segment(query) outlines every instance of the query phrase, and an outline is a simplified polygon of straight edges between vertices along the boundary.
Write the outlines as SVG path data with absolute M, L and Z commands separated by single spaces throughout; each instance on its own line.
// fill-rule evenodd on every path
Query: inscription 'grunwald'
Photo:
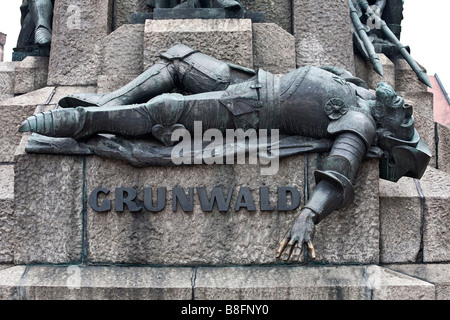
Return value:
M 242 209 L 249 211 L 257 211 L 257 202 L 254 200 L 259 200 L 259 211 L 290 211 L 299 208 L 301 198 L 299 190 L 295 187 L 284 186 L 277 188 L 277 198 L 276 203 L 271 203 L 269 187 L 259 187 L 259 197 L 254 197 L 249 187 L 240 187 L 236 199 L 232 200 L 235 188 L 232 186 L 226 189 L 222 187 L 214 187 L 210 193 L 205 187 L 196 187 L 197 197 L 194 197 L 194 187 L 187 188 L 175 187 L 171 188 L 172 196 L 172 211 L 176 212 L 180 207 L 183 212 L 190 212 L 194 211 L 194 206 L 195 198 L 198 198 L 201 209 L 205 212 L 211 212 L 216 207 L 219 212 L 226 212 L 230 210 L 238 211 Z M 160 212 L 166 208 L 168 200 L 168 192 L 166 187 L 160 187 L 156 189 L 157 194 L 153 200 L 153 189 L 150 187 L 143 189 L 143 200 L 139 199 L 137 190 L 133 188 L 121 188 L 114 189 L 114 199 L 109 199 L 111 191 L 106 188 L 97 188 L 90 193 L 88 200 L 90 207 L 97 212 L 107 212 L 113 210 L 113 203 L 115 212 L 123 212 L 127 209 L 131 212 L 139 212 L 145 210 L 151 212 Z

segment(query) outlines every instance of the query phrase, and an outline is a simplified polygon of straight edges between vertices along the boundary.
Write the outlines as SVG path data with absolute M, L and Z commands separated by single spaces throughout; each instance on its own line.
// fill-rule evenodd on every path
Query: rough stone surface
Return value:
M 122 26 L 107 36 L 102 42 L 102 53 L 98 81 L 99 92 L 104 92 L 116 90 L 143 72 L 143 59 L 144 47 L 143 43 L 144 37 L 144 25 L 132 25 L 128 24 Z
M 14 222 L 13 218 L 14 206 L 14 170 L 13 165 L 0 165 L 0 263 L 13 263 L 13 234 Z
M 286 186 L 296 186 L 302 193 L 303 181 L 303 157 L 295 157 L 283 160 L 278 174 L 274 176 L 261 176 L 257 165 L 226 165 L 164 168 L 159 167 L 136 169 L 121 163 L 92 157 L 88 158 L 86 174 L 88 195 L 96 188 L 101 187 L 112 190 L 108 198 L 114 200 L 114 191 L 116 187 L 135 187 L 138 191 L 138 199 L 142 199 L 143 187 L 162 187 L 167 187 L 167 199 L 166 208 L 158 213 L 143 212 L 131 213 L 127 209 L 122 213 L 118 213 L 113 210 L 106 213 L 96 213 L 88 206 L 87 217 L 88 262 L 99 262 L 137 263 L 163 265 L 185 265 L 264 264 L 278 262 L 275 258 L 276 249 L 284 231 L 293 220 L 295 212 L 260 212 L 259 207 L 259 187 L 268 186 L 270 190 L 270 202 L 276 204 L 277 187 Z M 231 202 L 231 208 L 228 212 L 220 213 L 216 208 L 210 213 L 202 211 L 196 190 L 194 194 L 194 211 L 186 214 L 179 207 L 176 212 L 172 212 L 172 187 L 188 188 L 205 186 L 209 193 L 214 186 L 223 186 L 227 192 L 230 186 L 235 188 Z M 257 208 L 257 212 L 248 212 L 244 208 L 235 213 L 234 208 L 240 186 L 248 187 L 252 192 Z
M 15 67 L 15 79 L 14 94 L 22 94 L 34 91 L 42 88 L 46 86 L 47 82 L 49 59 L 48 57 L 36 57 L 30 56 L 19 62 L 16 62 Z
M 117 75 L 100 75 L 98 76 L 98 80 L 97 93 L 105 93 L 114 91 L 122 87 L 136 78 L 140 74 L 121 74 Z
M 39 104 L 45 104 L 53 91 L 53 88 L 47 87 L 27 94 L 5 100 L 0 103 L 0 162 L 13 162 L 13 158 L 16 148 L 21 140 L 22 134 L 17 131 L 20 125 L 27 117 L 32 115 Z
M 437 132 L 439 140 L 438 149 L 438 168 L 443 171 L 450 174 L 450 128 L 442 125 L 438 123 L 437 126 Z
M 410 276 L 393 271 L 389 269 L 376 267 L 369 272 L 368 272 L 373 290 L 372 300 L 435 300 L 435 288 L 433 284 L 414 278 Z
M 420 255 L 421 243 L 422 212 L 421 201 L 416 184 L 413 179 L 404 177 L 396 183 L 384 180 L 380 180 L 380 263 L 400 263 L 415 262 L 421 259 Z
M 81 256 L 82 230 L 83 159 L 79 157 L 63 157 L 48 155 L 33 155 L 25 153 L 24 148 L 26 144 L 27 137 L 25 135 L 15 156 L 15 183 L 14 187 L 15 193 L 15 209 L 14 214 L 16 226 L 15 231 L 14 262 L 18 264 L 41 263 L 69 263 L 80 260 Z
M 384 75 L 382 77 L 374 71 L 372 64 L 361 57 L 355 53 L 355 75 L 365 81 L 371 89 L 376 89 L 378 85 L 381 81 L 386 83 L 390 85 L 395 89 L 395 67 L 391 60 L 383 54 L 378 55 L 383 68 Z
M 413 108 L 425 116 L 431 119 L 435 118 L 434 117 L 433 110 L 433 94 L 430 92 L 397 92 L 404 97 L 407 102 L 413 105 Z
M 253 267 L 217 268 L 201 268 L 197 269 L 194 294 L 196 299 L 227 300 L 244 300 L 248 299 L 257 300 L 275 299 L 280 300 L 364 300 L 433 299 L 434 293 L 434 286 L 429 283 L 376 266 L 341 266 L 339 267 L 277 267 L 263 268 Z
M 361 263 L 379 263 L 379 200 L 378 196 L 379 184 L 379 180 L 378 161 L 372 160 L 363 163 L 358 173 L 358 176 L 354 185 L 356 195 L 354 203 L 348 207 L 333 213 L 319 224 L 316 228 L 315 239 L 313 241 L 316 253 L 316 262 L 331 263 L 356 262 Z M 320 156 L 309 156 L 309 193 L 315 188 L 314 178 L 314 169 L 319 168 L 324 155 Z
M 296 41 L 297 66 L 313 65 L 317 66 L 324 65 L 331 65 L 345 69 L 354 74 L 355 70 L 351 25 L 348 1 L 343 0 L 333 1 L 332 2 L 323 0 L 314 1 L 308 0 L 293 0 L 293 7 L 294 21 L 293 26 Z
M 0 271 L 6 269 L 14 267 L 14 265 L 12 264 L 0 264 Z
M 157 268 L 123 267 L 81 267 L 73 265 L 66 267 L 42 267 L 36 266 L 30 268 L 22 278 L 19 289 L 21 299 L 32 300 L 173 300 L 189 300 L 192 294 L 191 282 L 192 268 Z
M 421 190 L 425 198 L 423 236 L 423 261 L 428 263 L 433 262 L 446 262 L 450 261 L 450 236 L 448 231 L 450 227 L 450 174 L 444 172 L 433 168 L 429 167 L 420 181 Z
M 253 68 L 252 32 L 252 24 L 250 19 L 224 19 L 210 20 L 194 19 L 192 20 L 147 20 L 145 25 L 144 40 L 144 70 L 159 60 L 159 55 L 177 43 L 182 43 L 211 56 L 217 59 L 245 67 Z
M 136 169 L 121 163 L 92 157 L 87 159 L 87 195 L 100 186 L 112 190 L 107 199 L 114 200 L 114 188 L 128 186 L 138 188 L 138 199 L 142 199 L 143 186 L 168 187 L 167 207 L 160 213 L 139 212 L 131 213 L 126 209 L 124 213 L 118 213 L 113 210 L 107 213 L 97 213 L 88 207 L 87 216 L 88 261 L 99 263 L 117 262 L 174 265 L 270 264 L 279 262 L 274 257 L 278 243 L 290 226 L 297 212 L 282 213 L 257 211 L 250 213 L 242 209 L 237 213 L 230 209 L 227 213 L 216 212 L 206 213 L 201 210 L 196 191 L 194 195 L 194 213 L 172 212 L 171 203 L 171 191 L 174 186 L 187 188 L 205 186 L 209 193 L 214 186 L 236 187 L 230 204 L 235 204 L 239 186 L 248 186 L 252 191 L 256 202 L 259 198 L 259 186 L 270 186 L 271 203 L 276 203 L 276 188 L 280 186 L 296 186 L 303 199 L 304 159 L 302 156 L 282 160 L 278 174 L 274 176 L 260 176 L 260 167 L 255 165 L 213 166 L 163 168 L 159 167 Z M 363 167 L 356 187 L 359 193 L 356 203 L 347 210 L 339 213 L 317 228 L 315 243 L 319 262 L 335 263 L 350 262 L 369 263 L 378 262 L 378 174 L 376 161 L 372 161 Z
M 14 94 L 15 75 L 14 70 L 14 66 L 15 66 L 14 62 L 0 62 L 0 101 L 4 100 L 13 96 Z
M 406 274 L 431 283 L 434 284 L 436 293 L 435 300 L 450 300 L 450 264 L 404 264 L 402 265 L 388 265 L 387 267 L 398 272 L 401 272 Z
M 255 23 L 252 25 L 253 29 L 253 42 L 254 64 L 255 69 L 261 68 L 275 74 L 281 74 L 289 72 L 296 69 L 295 46 L 295 38 L 280 27 L 273 23 Z
M 292 34 L 292 14 L 291 1 L 279 0 L 241 0 L 242 3 L 247 11 L 260 12 L 265 12 L 265 22 L 270 23 L 274 23 L 278 25 L 288 32 Z
M 125 24 L 131 24 L 131 14 L 139 12 L 150 12 L 150 7 L 146 5 L 147 1 L 145 0 L 114 0 L 114 28 L 116 29 L 120 27 Z
M 26 266 L 14 266 L 16 267 L 7 268 L 0 271 L 0 300 L 15 300 L 20 299 L 20 290 L 18 290 L 17 285 L 20 284 L 20 281 L 26 269 Z
M 400 92 L 427 92 L 427 86 L 418 80 L 416 73 L 412 70 L 407 61 L 400 56 L 396 56 L 391 58 L 392 62 L 394 63 L 396 71 L 395 70 L 396 80 L 396 90 Z
M 106 213 L 95 212 L 86 203 L 86 244 L 81 247 L 83 160 L 79 157 L 24 154 L 22 144 L 16 155 L 16 219 L 22 227 L 17 230 L 16 254 L 15 261 L 23 263 L 36 262 L 58 263 L 76 261 L 82 251 L 87 261 L 94 263 L 127 263 L 153 265 L 219 265 L 232 264 L 241 265 L 282 263 L 274 257 L 278 244 L 293 222 L 298 210 L 285 212 L 261 211 L 259 207 L 259 187 L 268 186 L 270 191 L 270 204 L 277 204 L 277 187 L 292 186 L 298 189 L 303 203 L 305 172 L 305 156 L 290 157 L 281 161 L 279 172 L 272 176 L 262 176 L 258 165 L 233 165 L 134 168 L 120 162 L 92 157 L 86 157 L 86 197 L 98 187 L 107 188 L 111 191 L 107 198 L 111 200 L 113 209 Z M 333 215 L 318 226 L 315 241 L 318 263 L 377 263 L 379 258 L 378 179 L 377 161 L 368 161 L 361 169 L 356 184 L 357 197 L 354 205 Z M 214 186 L 234 187 L 230 210 L 223 213 L 214 208 L 210 213 L 202 211 L 196 188 L 194 194 L 194 211 L 186 213 L 179 208 L 172 212 L 172 187 L 195 188 L 203 186 L 210 192 Z M 138 191 L 138 199 L 143 200 L 143 187 L 162 187 L 167 187 L 166 208 L 157 214 L 146 211 L 131 213 L 126 206 L 123 214 L 115 211 L 114 190 L 120 187 L 132 187 Z M 240 187 L 250 187 L 257 208 L 256 212 L 249 212 L 245 209 L 234 211 Z M 320 159 L 311 156 L 308 166 L 310 180 L 314 169 L 320 165 Z M 52 228 L 48 228 L 48 221 L 53 219 Z M 45 180 L 48 188 L 41 188 Z M 310 181 L 309 190 L 314 187 Z M 59 214 L 62 209 L 66 214 Z
M 427 268 L 427 275 L 436 281 L 437 285 L 403 274 L 402 266 L 399 266 L 399 272 L 373 265 L 364 266 L 292 267 L 216 267 L 182 268 L 160 267 L 156 268 L 144 267 L 72 266 L 19 266 L 7 268 L 0 271 L 0 299 L 33 300 L 131 300 L 165 300 L 169 299 L 186 300 L 269 300 L 273 299 L 282 300 L 433 300 L 437 291 L 445 292 L 442 285 L 445 281 L 432 266 Z
M 420 138 L 424 141 L 430 150 L 432 157 L 430 160 L 429 165 L 436 167 L 436 140 L 435 127 L 435 123 L 433 119 L 421 113 L 420 108 L 415 108 L 413 114 L 415 122 L 415 128 L 419 134 Z
M 49 65 L 48 85 L 89 85 L 97 83 L 97 68 L 99 60 L 100 43 L 108 34 L 111 28 L 110 13 L 112 0 L 63 0 L 55 2 L 54 15 L 59 18 L 54 20 L 52 42 Z

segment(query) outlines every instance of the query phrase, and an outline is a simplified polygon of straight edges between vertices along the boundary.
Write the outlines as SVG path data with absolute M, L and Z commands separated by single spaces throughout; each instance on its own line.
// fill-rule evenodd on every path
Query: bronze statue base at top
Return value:
M 50 52 L 50 46 L 52 35 L 52 23 L 54 0 L 23 0 L 21 7 L 21 30 L 18 38 L 17 45 L 14 51 L 12 58 L 13 61 L 21 61 L 28 56 L 49 56 Z

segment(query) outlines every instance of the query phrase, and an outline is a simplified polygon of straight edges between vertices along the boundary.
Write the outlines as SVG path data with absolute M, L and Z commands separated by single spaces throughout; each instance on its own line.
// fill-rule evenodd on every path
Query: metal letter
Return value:
M 189 188 L 189 196 L 187 197 L 185 193 L 184 188 L 176 187 L 174 187 L 172 191 L 172 208 L 173 212 L 177 211 L 178 207 L 177 203 L 179 203 L 181 207 L 184 212 L 192 212 L 193 210 L 194 205 L 193 200 L 194 189 L 193 188 Z
M 239 211 L 241 208 L 245 208 L 249 211 L 256 211 L 256 207 L 253 200 L 252 194 L 250 188 L 246 187 L 241 187 L 237 199 L 235 207 L 235 211 Z
M 97 212 L 106 212 L 110 210 L 111 208 L 111 201 L 109 200 L 104 200 L 101 205 L 102 206 L 98 206 L 98 194 L 101 192 L 107 195 L 109 194 L 110 190 L 103 188 L 97 188 L 90 194 L 89 199 L 89 203 L 92 209 Z
M 151 212 L 159 212 L 163 210 L 166 206 L 166 189 L 165 187 L 161 187 L 157 189 L 157 202 L 155 207 L 153 206 L 152 195 L 152 188 L 144 188 L 144 207 Z
M 137 212 L 141 210 L 142 210 L 142 206 L 136 204 L 135 200 L 137 195 L 137 193 L 135 189 L 131 188 L 116 188 L 115 193 L 116 200 L 115 201 L 115 210 L 118 212 L 123 212 L 124 210 L 124 204 L 126 204 L 128 208 L 131 212 Z M 127 194 L 125 198 L 125 193 Z
M 298 208 L 300 204 L 300 194 L 298 190 L 296 188 L 292 187 L 279 187 L 278 190 L 278 211 L 287 211 L 294 210 Z M 290 192 L 292 197 L 291 205 L 287 205 L 287 193 Z

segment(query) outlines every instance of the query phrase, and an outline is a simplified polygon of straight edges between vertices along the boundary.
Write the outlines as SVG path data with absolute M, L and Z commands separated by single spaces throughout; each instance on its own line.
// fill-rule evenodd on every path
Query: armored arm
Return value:
M 333 147 L 329 155 L 325 160 L 321 169 L 315 172 L 316 187 L 301 211 L 292 228 L 281 242 L 278 251 L 277 257 L 281 257 L 284 253 L 284 259 L 299 260 L 302 251 L 303 243 L 307 244 L 312 257 L 315 258 L 314 248 L 312 244 L 312 239 L 314 235 L 314 225 L 319 223 L 333 212 L 349 205 L 354 202 L 354 189 L 352 184 L 365 154 L 376 137 L 376 127 L 372 118 L 364 113 L 357 111 L 350 111 L 344 116 L 330 124 L 328 128 L 329 133 L 336 136 Z

